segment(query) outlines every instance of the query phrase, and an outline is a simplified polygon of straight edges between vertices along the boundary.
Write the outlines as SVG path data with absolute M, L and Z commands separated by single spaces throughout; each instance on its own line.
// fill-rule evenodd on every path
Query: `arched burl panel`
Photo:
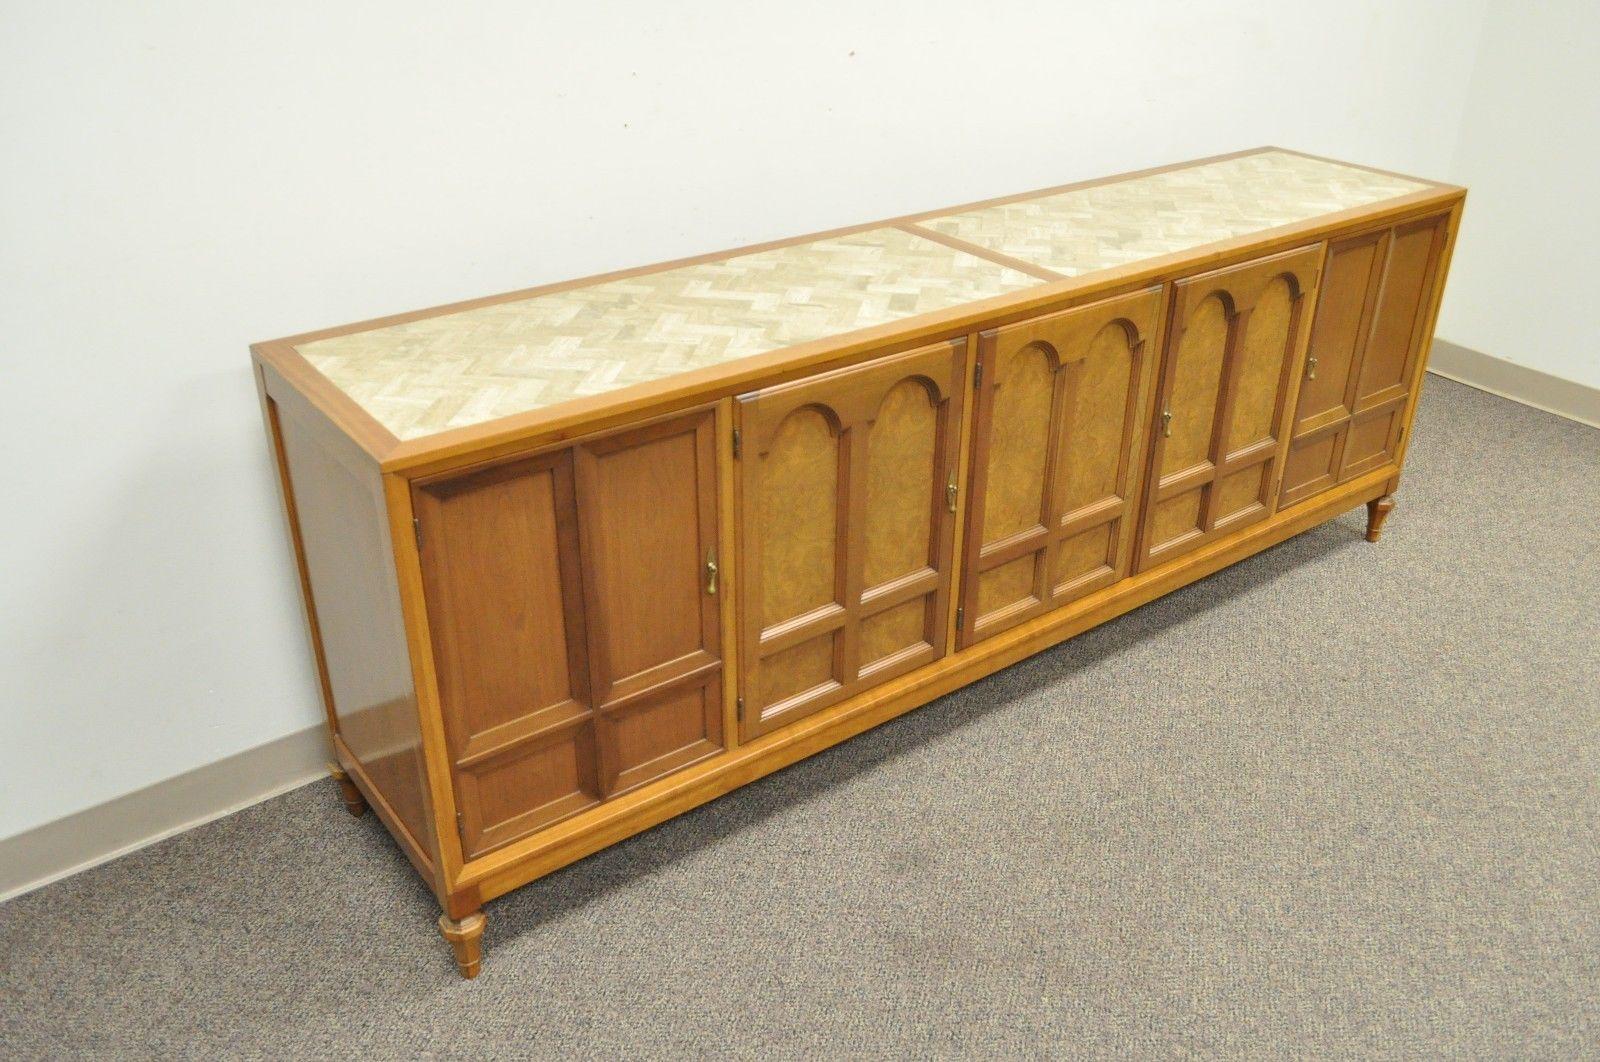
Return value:
M 741 617 L 741 717 L 746 738 L 759 735 L 943 655 L 942 618 L 946 613 L 952 564 L 954 475 L 963 379 L 963 342 L 928 347 L 740 397 L 737 404 L 741 439 L 739 520 Z
M 1314 302 L 1322 248 L 1308 246 L 1175 282 L 1164 361 L 1158 385 L 1152 450 L 1136 569 L 1143 570 L 1181 555 L 1226 532 L 1266 519 L 1273 512 L 1295 374 L 1303 358 L 1309 306 Z
M 1151 288 L 980 333 L 972 442 L 973 454 L 958 644 L 963 647 L 1109 584 L 1129 573 L 1152 367 L 1148 351 L 1159 323 L 1161 289 Z

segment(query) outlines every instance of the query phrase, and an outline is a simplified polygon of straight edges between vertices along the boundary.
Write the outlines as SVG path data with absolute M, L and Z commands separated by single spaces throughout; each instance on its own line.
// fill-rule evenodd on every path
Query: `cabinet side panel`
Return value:
M 331 429 L 307 420 L 269 398 L 268 407 L 281 441 L 288 490 L 293 500 L 324 658 L 337 733 L 420 849 L 436 860 L 433 830 L 428 825 L 425 778 L 416 702 L 380 475 L 377 466 Z

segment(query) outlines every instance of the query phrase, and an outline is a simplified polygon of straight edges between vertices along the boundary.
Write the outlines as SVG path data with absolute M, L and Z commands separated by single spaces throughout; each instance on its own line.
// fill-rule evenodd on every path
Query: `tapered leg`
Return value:
M 367 811 L 367 803 L 360 791 L 345 771 L 336 764 L 329 764 L 328 768 L 331 775 L 338 784 L 340 789 L 342 799 L 351 816 L 360 817 Z
M 474 912 L 459 920 L 452 919 L 447 915 L 441 915 L 438 923 L 442 934 L 452 947 L 460 973 L 464 978 L 471 979 L 477 977 L 481 967 L 481 941 L 486 925 L 485 916 L 480 912 Z
M 1396 505 L 1394 497 L 1386 494 L 1367 503 L 1368 513 L 1368 522 L 1366 534 L 1366 541 L 1375 543 L 1379 540 L 1383 524 Z

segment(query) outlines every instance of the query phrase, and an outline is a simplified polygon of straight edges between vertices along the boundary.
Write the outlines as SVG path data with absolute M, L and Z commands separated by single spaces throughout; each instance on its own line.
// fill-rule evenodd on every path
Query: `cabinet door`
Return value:
M 744 396 L 738 401 L 742 451 L 740 485 L 741 690 L 745 736 L 756 736 L 942 656 L 950 583 L 955 500 L 955 462 L 964 371 L 964 343 L 951 341 Z
M 1280 507 L 1293 504 L 1393 459 L 1398 442 L 1402 418 L 1427 338 L 1424 333 L 1447 237 L 1447 214 L 1331 242 L 1310 339 L 1281 490 Z
M 963 647 L 1115 582 L 1129 573 L 1147 433 L 1144 426 L 1154 359 L 1146 354 L 1160 314 L 1162 290 L 1158 287 L 980 333 L 974 411 L 970 501 L 967 508 L 959 644 Z
M 1178 281 L 1174 286 L 1171 321 L 1159 387 L 1150 476 L 1141 533 L 1140 570 L 1163 563 L 1229 531 L 1263 520 L 1273 512 L 1291 381 L 1303 354 L 1306 310 L 1313 299 L 1322 249 L 1311 246 Z
M 554 452 L 419 482 L 413 494 L 421 538 L 425 594 L 465 857 L 470 859 L 721 749 L 720 633 L 714 595 L 704 579 L 717 533 L 713 413 L 704 411 Z

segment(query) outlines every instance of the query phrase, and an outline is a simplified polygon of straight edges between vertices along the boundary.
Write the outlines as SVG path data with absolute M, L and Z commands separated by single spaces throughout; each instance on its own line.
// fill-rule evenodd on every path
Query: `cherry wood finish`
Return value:
M 970 500 L 964 542 L 964 580 L 957 637 L 961 648 L 1113 583 L 1129 573 L 1146 445 L 1146 417 L 1162 300 L 1159 286 L 979 333 Z
M 424 579 L 464 854 L 469 859 L 722 749 L 720 615 L 706 565 L 716 562 L 718 530 L 713 413 L 704 411 L 527 458 L 418 482 L 414 492 Z
M 332 770 L 352 813 L 369 803 L 440 898 L 440 928 L 464 977 L 480 971 L 484 902 L 1365 503 L 1374 542 L 1392 506 L 1462 200 L 1461 190 L 1429 183 L 1425 191 L 1304 223 L 750 359 L 429 439 L 399 443 L 279 342 L 252 348 L 337 761 Z M 1014 593 L 999 573 L 1022 559 Z M 1341 449 L 1308 458 L 1324 437 Z
M 1322 249 L 1315 246 L 1292 250 L 1175 282 L 1164 365 L 1157 398 L 1154 442 L 1140 549 L 1140 569 L 1164 563 L 1222 534 L 1269 517 L 1276 507 L 1277 478 L 1292 383 L 1304 348 L 1306 309 L 1314 297 Z
M 862 366 L 743 396 L 739 400 L 741 485 L 739 499 L 741 572 L 743 738 L 758 735 L 944 655 L 943 621 L 950 588 L 957 493 L 956 462 L 966 344 L 956 341 L 881 359 Z
M 1393 459 L 1426 343 L 1431 337 L 1430 305 L 1442 271 L 1450 214 L 1441 214 L 1367 232 L 1331 243 L 1307 356 L 1279 503 L 1288 506 Z

